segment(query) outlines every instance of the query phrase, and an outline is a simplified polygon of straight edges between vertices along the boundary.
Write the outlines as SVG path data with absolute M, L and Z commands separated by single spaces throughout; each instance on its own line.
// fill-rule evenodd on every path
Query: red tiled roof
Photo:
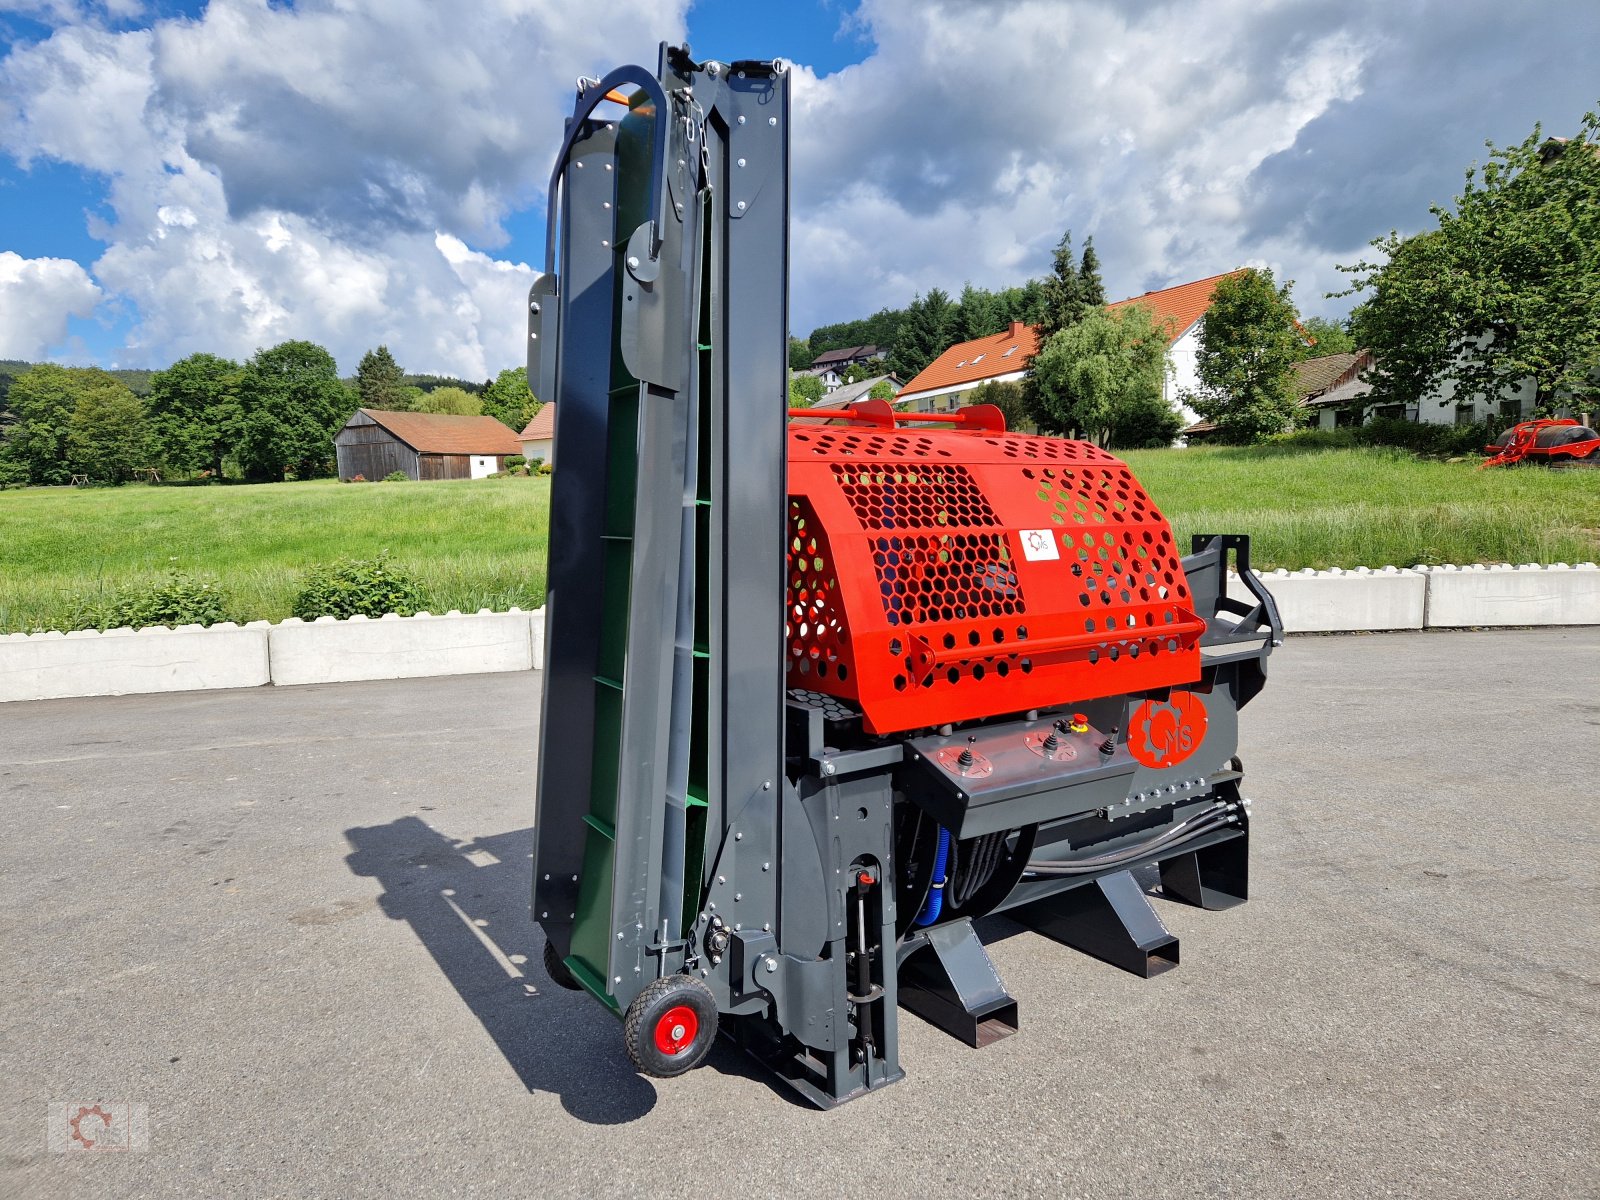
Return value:
M 550 440 L 554 438 L 555 402 L 550 402 L 542 405 L 518 436 L 519 442 Z
M 1157 323 L 1167 323 L 1169 346 L 1208 312 L 1216 285 L 1224 278 L 1242 273 L 1242 269 L 1184 284 L 1151 292 L 1107 305 L 1109 311 L 1135 306 L 1142 306 L 1150 310 Z
M 420 453 L 498 455 L 521 454 L 521 445 L 510 429 L 493 417 L 376 410 L 363 408 L 359 410 L 404 443 Z
M 952 346 L 906 384 L 898 399 L 905 399 L 920 393 L 971 384 L 1024 369 L 1028 358 L 1037 352 L 1038 342 L 1035 328 L 1015 321 L 1006 332 Z M 1209 308 L 1216 285 L 1221 279 L 1241 272 L 1233 271 L 1112 303 L 1106 307 L 1111 311 L 1134 306 L 1148 307 L 1156 321 L 1167 326 L 1169 346 L 1200 319 Z
M 1007 331 L 955 345 L 944 352 L 906 384 L 897 399 L 904 399 L 913 394 L 979 382 L 983 380 L 1024 370 L 1029 357 L 1037 352 L 1038 342 L 1034 327 L 1014 321 Z

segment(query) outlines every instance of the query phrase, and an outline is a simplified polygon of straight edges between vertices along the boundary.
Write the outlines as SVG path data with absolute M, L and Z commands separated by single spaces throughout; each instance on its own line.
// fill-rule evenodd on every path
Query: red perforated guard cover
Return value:
M 790 428 L 787 645 L 789 686 L 836 695 L 861 707 L 868 731 L 888 733 L 1191 682 L 1200 676 L 1198 640 L 1206 625 L 1195 613 L 1170 527 L 1123 462 L 1086 442 L 1008 434 L 810 426 Z

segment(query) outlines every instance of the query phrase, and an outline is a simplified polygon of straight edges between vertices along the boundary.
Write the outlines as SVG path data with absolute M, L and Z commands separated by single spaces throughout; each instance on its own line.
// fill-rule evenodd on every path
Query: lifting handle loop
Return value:
M 650 254 L 653 259 L 659 254 L 664 234 L 667 194 L 665 184 L 669 107 L 666 92 L 654 75 L 637 65 L 628 65 L 613 70 L 598 83 L 585 89 L 578 99 L 551 174 L 548 193 L 546 240 L 544 272 L 548 275 L 555 271 L 556 230 L 562 176 L 574 143 L 583 131 L 583 122 L 599 104 L 616 98 L 612 95 L 621 84 L 633 84 L 647 93 L 655 103 L 658 112 L 654 127 L 654 153 L 655 169 L 652 173 L 650 210 L 655 214 L 650 236 Z

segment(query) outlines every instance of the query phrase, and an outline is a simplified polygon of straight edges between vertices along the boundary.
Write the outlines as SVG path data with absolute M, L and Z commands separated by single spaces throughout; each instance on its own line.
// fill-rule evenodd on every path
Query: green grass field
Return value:
M 1172 523 L 1180 545 L 1187 547 L 1190 533 L 1246 533 L 1252 537 L 1252 562 L 1259 568 L 1315 568 L 1396 565 L 1597 561 L 1600 557 L 1600 470 L 1553 471 L 1540 466 L 1477 471 L 1475 461 L 1446 462 L 1420 459 L 1394 449 L 1309 450 L 1270 446 L 1246 448 L 1214 447 L 1127 453 L 1126 460 Z
M 73 626 L 73 614 L 131 584 L 157 580 L 173 567 L 219 578 L 238 620 L 286 617 L 305 570 L 313 563 L 385 551 L 420 580 L 429 610 L 536 607 L 543 602 L 549 480 L 511 478 L 467 482 L 345 485 L 329 482 L 199 488 L 40 489 L 0 492 L 0 632 Z M 1173 524 L 1182 545 L 1193 532 L 1241 532 L 1253 535 L 1255 563 L 1263 568 L 1454 563 L 1600 560 L 1600 471 L 1474 470 L 1471 462 L 1441 463 L 1382 449 L 1304 451 L 1269 447 L 1134 452 L 1126 458 Z
M 419 579 L 429 611 L 532 608 L 543 603 L 549 480 L 538 476 L 473 481 L 347 485 L 329 481 L 241 486 L 170 488 L 131 485 L 116 489 L 34 489 L 0 492 L 0 632 L 69 626 L 83 602 L 107 599 L 123 586 L 160 579 L 172 567 L 219 578 L 237 620 L 287 617 L 307 567 L 340 557 L 370 557 L 385 550 Z

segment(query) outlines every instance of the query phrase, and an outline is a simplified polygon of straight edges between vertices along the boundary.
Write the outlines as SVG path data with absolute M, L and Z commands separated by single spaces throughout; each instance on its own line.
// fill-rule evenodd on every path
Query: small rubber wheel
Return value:
M 624 1039 L 629 1058 L 641 1073 L 658 1078 L 676 1077 L 700 1065 L 709 1053 L 718 1032 L 718 1010 L 714 996 L 701 981 L 679 973 L 656 980 L 639 993 L 625 1012 Z
M 552 981 L 561 987 L 570 990 L 582 990 L 582 986 L 571 973 L 559 953 L 550 942 L 546 941 L 543 951 L 543 965 L 546 973 Z

